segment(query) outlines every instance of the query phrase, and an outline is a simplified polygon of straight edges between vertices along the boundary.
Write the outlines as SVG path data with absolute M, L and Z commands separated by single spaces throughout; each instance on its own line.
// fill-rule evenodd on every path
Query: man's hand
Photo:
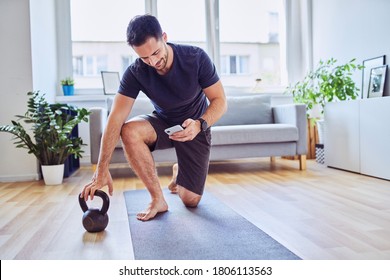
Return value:
M 168 137 L 172 140 L 183 142 L 190 141 L 194 139 L 201 130 L 199 121 L 191 119 L 187 119 L 181 125 L 184 129 L 185 130 L 181 131 L 175 133 Z
M 85 185 L 81 193 L 81 197 L 85 199 L 87 201 L 89 196 L 93 201 L 95 191 L 102 188 L 107 185 L 108 187 L 109 195 L 112 196 L 113 192 L 113 181 L 110 173 L 108 169 L 108 168 L 100 172 L 98 168 L 89 183 Z

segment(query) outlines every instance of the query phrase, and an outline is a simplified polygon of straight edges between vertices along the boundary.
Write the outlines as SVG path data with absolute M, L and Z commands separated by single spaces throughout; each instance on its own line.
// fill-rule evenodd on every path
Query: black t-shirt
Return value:
M 208 105 L 207 100 L 202 89 L 206 88 L 216 83 L 219 79 L 216 69 L 207 54 L 200 48 L 194 46 L 178 45 L 169 43 L 173 50 L 174 54 L 172 67 L 167 74 L 163 75 L 158 74 L 156 70 L 146 64 L 139 58 L 132 64 L 128 67 L 123 76 L 120 84 L 119 93 L 135 99 L 141 90 L 149 97 L 155 108 L 156 113 L 170 125 L 180 124 L 187 118 L 197 119 L 203 114 Z

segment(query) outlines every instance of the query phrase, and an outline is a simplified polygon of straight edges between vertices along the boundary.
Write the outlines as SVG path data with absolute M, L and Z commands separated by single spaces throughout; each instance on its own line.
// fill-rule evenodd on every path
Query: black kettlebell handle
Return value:
M 102 198 L 103 202 L 102 209 L 101 207 L 100 213 L 104 215 L 108 210 L 110 202 L 108 195 L 103 191 L 101 190 L 96 190 L 94 194 L 94 195 L 99 197 Z M 81 198 L 81 192 L 79 195 L 79 202 L 80 206 L 84 213 L 85 212 L 89 210 L 89 209 L 86 202 L 84 198 Z

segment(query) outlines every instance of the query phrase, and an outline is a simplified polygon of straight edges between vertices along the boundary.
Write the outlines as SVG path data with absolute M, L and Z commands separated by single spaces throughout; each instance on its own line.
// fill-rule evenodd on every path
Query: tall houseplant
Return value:
M 63 172 L 63 165 L 70 155 L 77 157 L 82 157 L 82 152 L 83 140 L 79 137 L 73 137 L 71 133 L 75 126 L 83 121 L 87 122 L 90 112 L 84 108 L 78 108 L 63 104 L 50 104 L 46 101 L 45 96 L 38 91 L 28 93 L 29 98 L 27 104 L 28 109 L 25 115 L 17 115 L 18 121 L 11 121 L 12 125 L 4 125 L 0 126 L 0 132 L 7 132 L 13 134 L 16 140 L 14 143 L 17 148 L 23 148 L 27 149 L 29 154 L 35 155 L 42 167 L 45 166 L 62 165 Z M 29 125 L 33 133 L 33 137 L 31 137 L 21 123 L 20 120 Z
M 294 102 L 306 104 L 308 118 L 316 122 L 323 119 L 324 109 L 326 103 L 329 102 L 340 101 L 357 99 L 359 91 L 352 77 L 354 72 L 363 68 L 363 66 L 355 63 L 356 59 L 353 59 L 346 63 L 341 65 L 336 65 L 337 59 L 331 58 L 325 61 L 320 61 L 315 69 L 307 74 L 303 79 L 294 85 L 287 88 L 286 93 L 292 94 Z M 313 111 L 318 108 L 319 114 L 313 114 Z

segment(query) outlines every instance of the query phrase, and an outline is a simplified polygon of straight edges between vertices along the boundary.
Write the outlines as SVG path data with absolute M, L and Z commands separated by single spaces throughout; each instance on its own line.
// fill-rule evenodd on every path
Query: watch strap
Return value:
M 202 131 L 206 131 L 208 127 L 208 125 L 206 121 L 202 118 L 198 118 L 199 123 L 200 121 L 201 129 Z

